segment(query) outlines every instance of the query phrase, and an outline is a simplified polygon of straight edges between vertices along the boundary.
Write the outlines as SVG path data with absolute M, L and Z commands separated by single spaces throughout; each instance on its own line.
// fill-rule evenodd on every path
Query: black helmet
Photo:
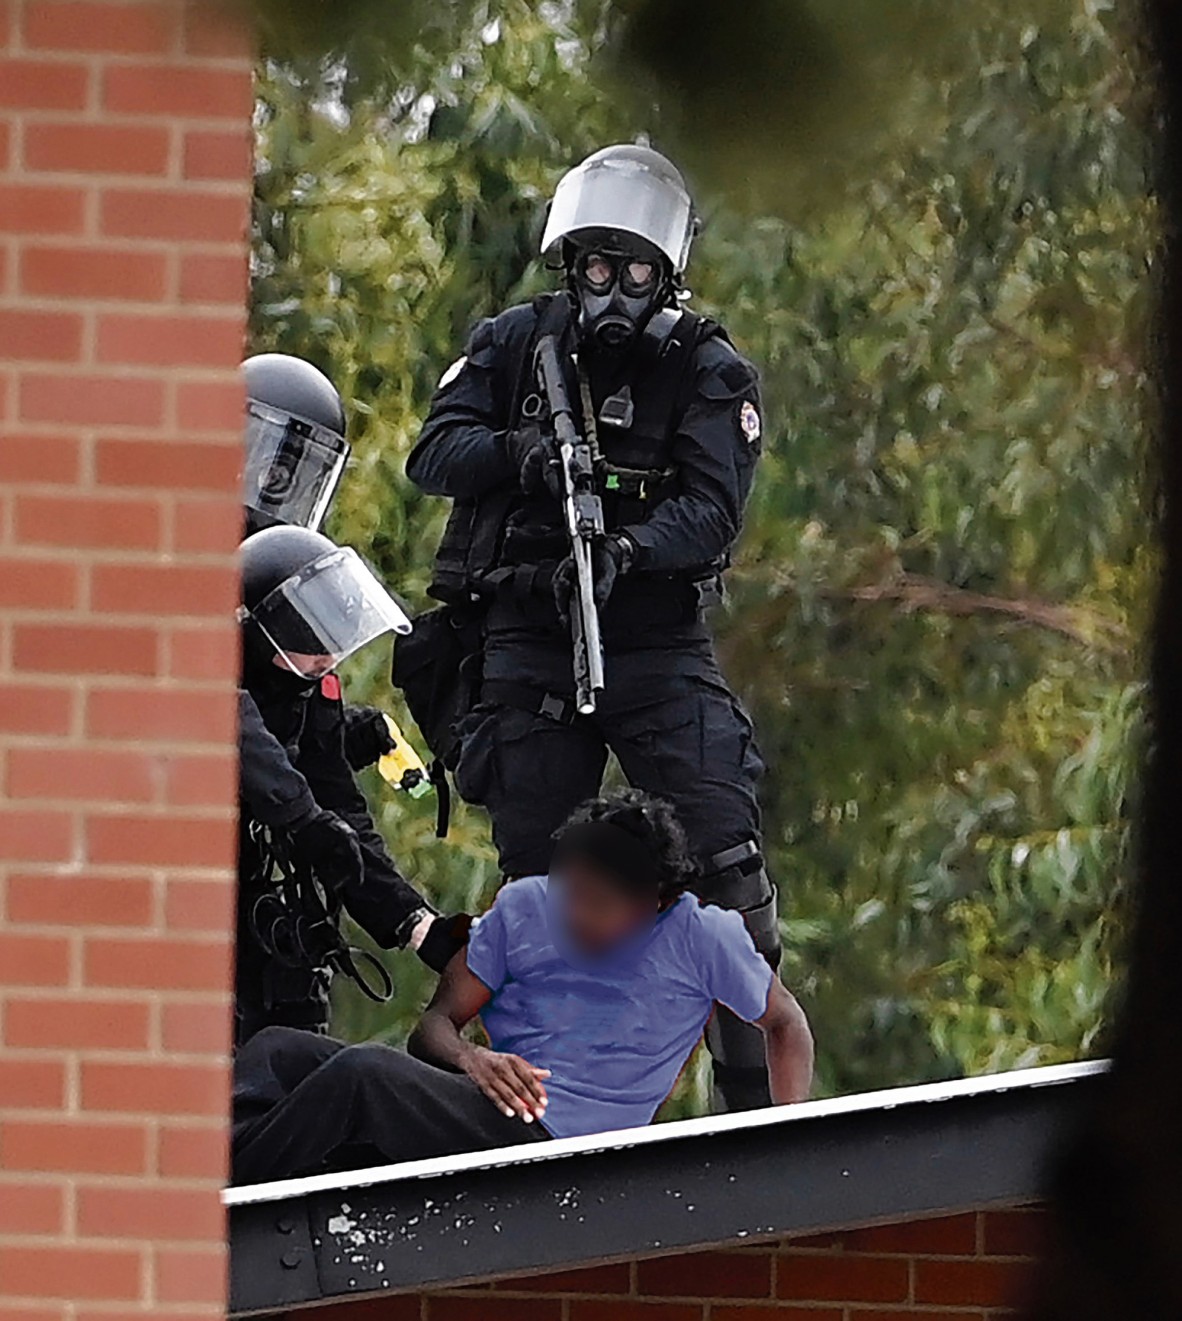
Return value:
M 248 537 L 239 549 L 243 601 L 238 615 L 245 628 L 248 659 L 272 661 L 278 655 L 287 670 L 302 680 L 315 680 L 364 645 L 387 632 L 408 633 L 412 627 L 406 615 L 353 550 L 336 546 L 330 539 L 305 527 L 275 526 Z
M 340 395 L 328 378 L 310 363 L 290 355 L 271 353 L 248 358 L 242 367 L 247 398 L 246 453 L 243 496 L 250 530 L 287 523 L 315 529 L 322 522 L 345 466 L 350 449 L 345 439 L 346 419 Z

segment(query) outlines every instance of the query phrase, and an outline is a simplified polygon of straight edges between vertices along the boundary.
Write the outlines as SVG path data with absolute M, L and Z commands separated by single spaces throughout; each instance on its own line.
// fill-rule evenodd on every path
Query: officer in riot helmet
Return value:
M 240 1043 L 272 1023 L 324 1031 L 328 1018 L 328 988 L 334 973 L 349 973 L 378 998 L 386 991 L 384 971 L 345 944 L 339 922 L 342 906 L 381 947 L 411 947 L 437 972 L 464 943 L 466 918 L 441 918 L 399 872 L 375 828 L 345 755 L 343 711 L 335 669 L 347 656 L 387 633 L 409 632 L 409 620 L 357 555 L 309 528 L 279 525 L 248 536 L 240 548 L 242 639 L 237 994 L 237 1039 Z
M 742 912 L 759 949 L 775 967 L 781 957 L 776 900 L 763 860 L 756 786 L 763 769 L 747 716 L 719 670 L 705 618 L 740 530 L 759 454 L 762 428 L 757 374 L 717 323 L 688 308 L 682 282 L 698 221 L 684 179 L 666 157 L 643 145 L 618 145 L 599 150 L 561 179 L 551 204 L 541 249 L 563 275 L 563 288 L 477 324 L 462 358 L 443 376 L 406 471 L 425 492 L 452 498 L 452 512 L 439 550 L 432 590 L 458 627 L 479 629 L 473 659 L 480 676 L 465 714 L 454 724 L 456 785 L 463 797 L 489 810 L 503 870 L 508 877 L 546 873 L 553 833 L 577 803 L 597 793 L 609 750 L 632 785 L 675 804 L 700 867 L 695 889 L 702 899 Z M 569 399 L 590 447 L 605 528 L 593 551 L 594 592 L 603 639 L 605 685 L 592 714 L 581 714 L 572 683 L 569 611 L 573 576 L 552 431 L 534 370 L 537 345 L 558 336 Z M 762 1039 L 724 1011 L 709 1028 L 717 1105 L 735 1110 L 768 1103 Z

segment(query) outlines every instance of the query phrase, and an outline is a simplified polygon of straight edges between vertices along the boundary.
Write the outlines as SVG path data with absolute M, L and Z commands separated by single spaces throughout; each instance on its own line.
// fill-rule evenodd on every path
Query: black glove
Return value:
M 378 708 L 359 706 L 346 706 L 344 710 L 344 752 L 350 768 L 357 772 L 374 764 L 382 757 L 394 749 L 395 742 L 388 729 L 383 713 Z
M 292 840 L 297 860 L 308 863 L 326 888 L 340 889 L 363 882 L 364 866 L 358 837 L 353 828 L 334 812 L 320 809 L 317 814 L 292 832 Z
M 437 916 L 430 926 L 424 939 L 416 951 L 421 960 L 431 969 L 441 974 L 453 956 L 467 945 L 471 926 L 474 920 L 472 916 L 467 914 Z
M 528 424 L 506 434 L 506 444 L 511 462 L 517 470 L 521 489 L 529 497 L 546 489 L 554 499 L 561 499 L 561 485 L 557 460 L 552 444 L 536 424 Z
M 613 533 L 596 543 L 592 551 L 592 570 L 594 589 L 594 604 L 601 610 L 608 601 L 618 578 L 630 570 L 635 551 L 632 541 L 624 533 Z M 558 566 L 553 579 L 553 591 L 559 614 L 565 623 L 569 620 L 570 604 L 575 588 L 575 570 L 573 557 L 568 557 Z

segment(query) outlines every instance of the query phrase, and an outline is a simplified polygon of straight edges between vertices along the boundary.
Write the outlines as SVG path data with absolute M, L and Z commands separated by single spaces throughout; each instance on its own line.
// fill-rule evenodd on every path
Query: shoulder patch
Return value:
M 438 383 L 437 389 L 443 389 L 455 381 L 468 361 L 467 355 L 463 355 L 452 363 L 442 375 Z
M 739 412 L 739 422 L 740 428 L 748 443 L 753 445 L 759 441 L 762 433 L 762 424 L 759 412 L 755 405 L 749 401 L 742 401 Z
M 321 679 L 320 690 L 323 697 L 331 701 L 339 701 L 342 697 L 342 689 L 339 677 L 334 674 L 327 674 Z

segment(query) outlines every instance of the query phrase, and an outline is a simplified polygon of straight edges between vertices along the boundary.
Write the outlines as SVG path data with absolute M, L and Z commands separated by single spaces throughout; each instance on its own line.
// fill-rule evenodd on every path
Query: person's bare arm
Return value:
M 777 977 L 773 977 L 769 990 L 767 1011 L 755 1024 L 764 1033 L 771 1094 L 774 1104 L 787 1104 L 807 1100 L 812 1086 L 814 1054 L 813 1039 L 806 1016 L 798 1002 Z
M 542 1080 L 549 1076 L 549 1070 L 536 1068 L 516 1055 L 496 1052 L 466 1040 L 461 1033 L 491 999 L 490 990 L 469 970 L 463 950 L 448 963 L 432 999 L 408 1041 L 408 1052 L 431 1064 L 468 1075 L 507 1117 L 519 1117 L 529 1124 L 544 1117 L 548 1099 Z

